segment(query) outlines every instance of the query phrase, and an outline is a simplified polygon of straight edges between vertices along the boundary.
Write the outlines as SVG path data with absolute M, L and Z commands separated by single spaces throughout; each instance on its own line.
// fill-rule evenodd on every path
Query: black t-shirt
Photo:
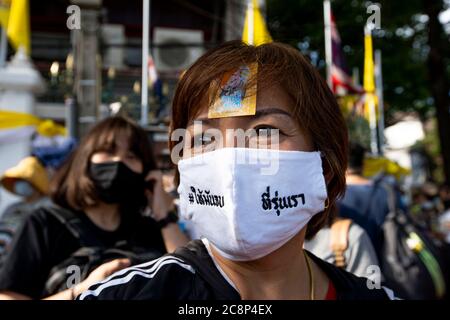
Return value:
M 37 209 L 27 217 L 24 223 L 15 235 L 12 243 L 3 259 L 3 263 L 0 273 L 0 290 L 6 290 L 16 292 L 34 298 L 43 298 L 44 287 L 52 268 L 67 259 L 76 251 L 81 248 L 80 240 L 76 238 L 60 220 L 51 213 L 48 207 L 44 206 Z M 123 214 L 121 224 L 117 230 L 109 232 L 98 227 L 82 211 L 72 212 L 79 216 L 82 227 L 108 248 L 120 241 L 133 239 L 133 243 L 163 255 L 166 251 L 165 245 L 160 230 L 153 219 L 135 214 L 132 219 Z M 51 210 L 56 210 L 54 205 Z
M 77 300 L 217 300 L 241 300 L 240 294 L 221 273 L 212 259 L 205 246 L 201 240 L 194 240 L 183 247 L 179 247 L 174 253 L 165 255 L 158 259 L 122 270 L 110 276 L 107 280 L 93 285 L 79 296 Z M 392 291 L 384 287 L 380 288 L 369 289 L 367 285 L 367 279 L 358 277 L 322 260 L 307 252 L 309 256 L 329 278 L 335 288 L 337 300 L 383 300 L 394 299 Z

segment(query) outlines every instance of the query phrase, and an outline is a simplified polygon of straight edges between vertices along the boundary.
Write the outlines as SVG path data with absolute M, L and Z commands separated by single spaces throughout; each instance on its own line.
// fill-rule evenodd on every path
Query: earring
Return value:
M 324 209 L 327 209 L 329 206 L 329 198 L 327 197 L 325 201 L 325 205 Z

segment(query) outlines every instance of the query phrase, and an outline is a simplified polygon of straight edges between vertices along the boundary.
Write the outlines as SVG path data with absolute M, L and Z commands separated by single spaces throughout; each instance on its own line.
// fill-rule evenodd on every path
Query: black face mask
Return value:
M 90 176 L 94 183 L 98 195 L 101 200 L 107 203 L 116 203 L 136 207 L 140 207 L 144 206 L 146 201 L 144 192 L 145 186 L 145 182 L 144 175 L 135 172 L 122 162 L 118 161 L 119 162 L 90 163 Z

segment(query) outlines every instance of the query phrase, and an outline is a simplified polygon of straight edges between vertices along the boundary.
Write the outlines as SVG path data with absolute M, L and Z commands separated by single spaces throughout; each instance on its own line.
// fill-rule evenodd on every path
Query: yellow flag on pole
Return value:
M 370 120 L 370 112 L 371 106 L 376 109 L 375 83 L 374 65 L 373 52 L 372 38 L 370 30 L 367 30 L 365 34 L 364 41 L 365 46 L 364 47 L 365 51 L 364 58 L 364 76 L 363 83 L 366 94 L 364 110 L 365 117 Z
M 9 16 L 11 0 L 0 0 L 0 27 L 5 28 L 7 28 Z
M 11 5 L 8 24 L 7 30 L 7 34 L 14 48 L 17 50 L 21 47 L 23 47 L 28 55 L 30 54 L 30 32 L 29 13 L 29 9 L 28 0 L 12 0 Z
M 242 39 L 245 43 L 250 44 L 257 46 L 266 43 L 268 43 L 273 41 L 270 34 L 268 30 L 264 19 L 260 11 L 259 6 L 257 0 L 250 0 L 249 5 L 247 9 L 243 30 Z
M 364 71 L 364 85 L 365 95 L 364 112 L 365 116 L 369 123 L 370 129 L 370 136 L 371 154 L 378 154 L 379 152 L 378 144 L 377 121 L 377 98 L 375 92 L 375 80 L 374 67 L 373 52 L 371 30 L 369 27 L 366 27 L 365 32 L 365 48 Z
M 23 137 L 29 137 L 32 133 L 37 132 L 42 136 L 51 137 L 59 135 L 63 136 L 67 134 L 66 129 L 50 120 L 44 120 L 39 118 L 32 114 L 13 111 L 5 110 L 0 110 L 0 145 L 3 143 L 9 143 Z
M 370 32 L 366 32 L 364 39 L 365 47 L 364 71 L 364 89 L 368 92 L 374 92 L 375 88 L 374 77 L 374 67 L 372 39 L 372 37 Z

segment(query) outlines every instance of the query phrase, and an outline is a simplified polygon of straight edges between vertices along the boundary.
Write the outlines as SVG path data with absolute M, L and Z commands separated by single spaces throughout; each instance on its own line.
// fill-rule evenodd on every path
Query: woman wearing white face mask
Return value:
M 294 49 L 282 44 L 272 43 L 256 47 L 233 41 L 212 50 L 199 59 L 182 77 L 175 94 L 173 106 L 171 133 L 176 133 L 175 129 L 187 129 L 183 136 L 182 159 L 178 162 L 180 203 L 180 213 L 184 218 L 192 221 L 202 238 L 162 258 L 119 272 L 81 294 L 79 299 L 341 299 L 389 299 L 388 290 L 381 289 L 368 290 L 366 279 L 358 278 L 323 261 L 302 249 L 304 239 L 313 237 L 333 212 L 335 200 L 344 191 L 347 147 L 347 133 L 343 118 L 331 92 L 316 70 Z M 256 87 L 256 110 L 245 111 L 243 106 L 251 108 L 252 103 L 245 100 Z M 230 130 L 247 132 L 252 129 L 242 145 Z M 278 139 L 271 140 L 268 149 L 266 136 L 272 128 Z M 178 141 L 171 141 L 172 152 L 180 152 Z

